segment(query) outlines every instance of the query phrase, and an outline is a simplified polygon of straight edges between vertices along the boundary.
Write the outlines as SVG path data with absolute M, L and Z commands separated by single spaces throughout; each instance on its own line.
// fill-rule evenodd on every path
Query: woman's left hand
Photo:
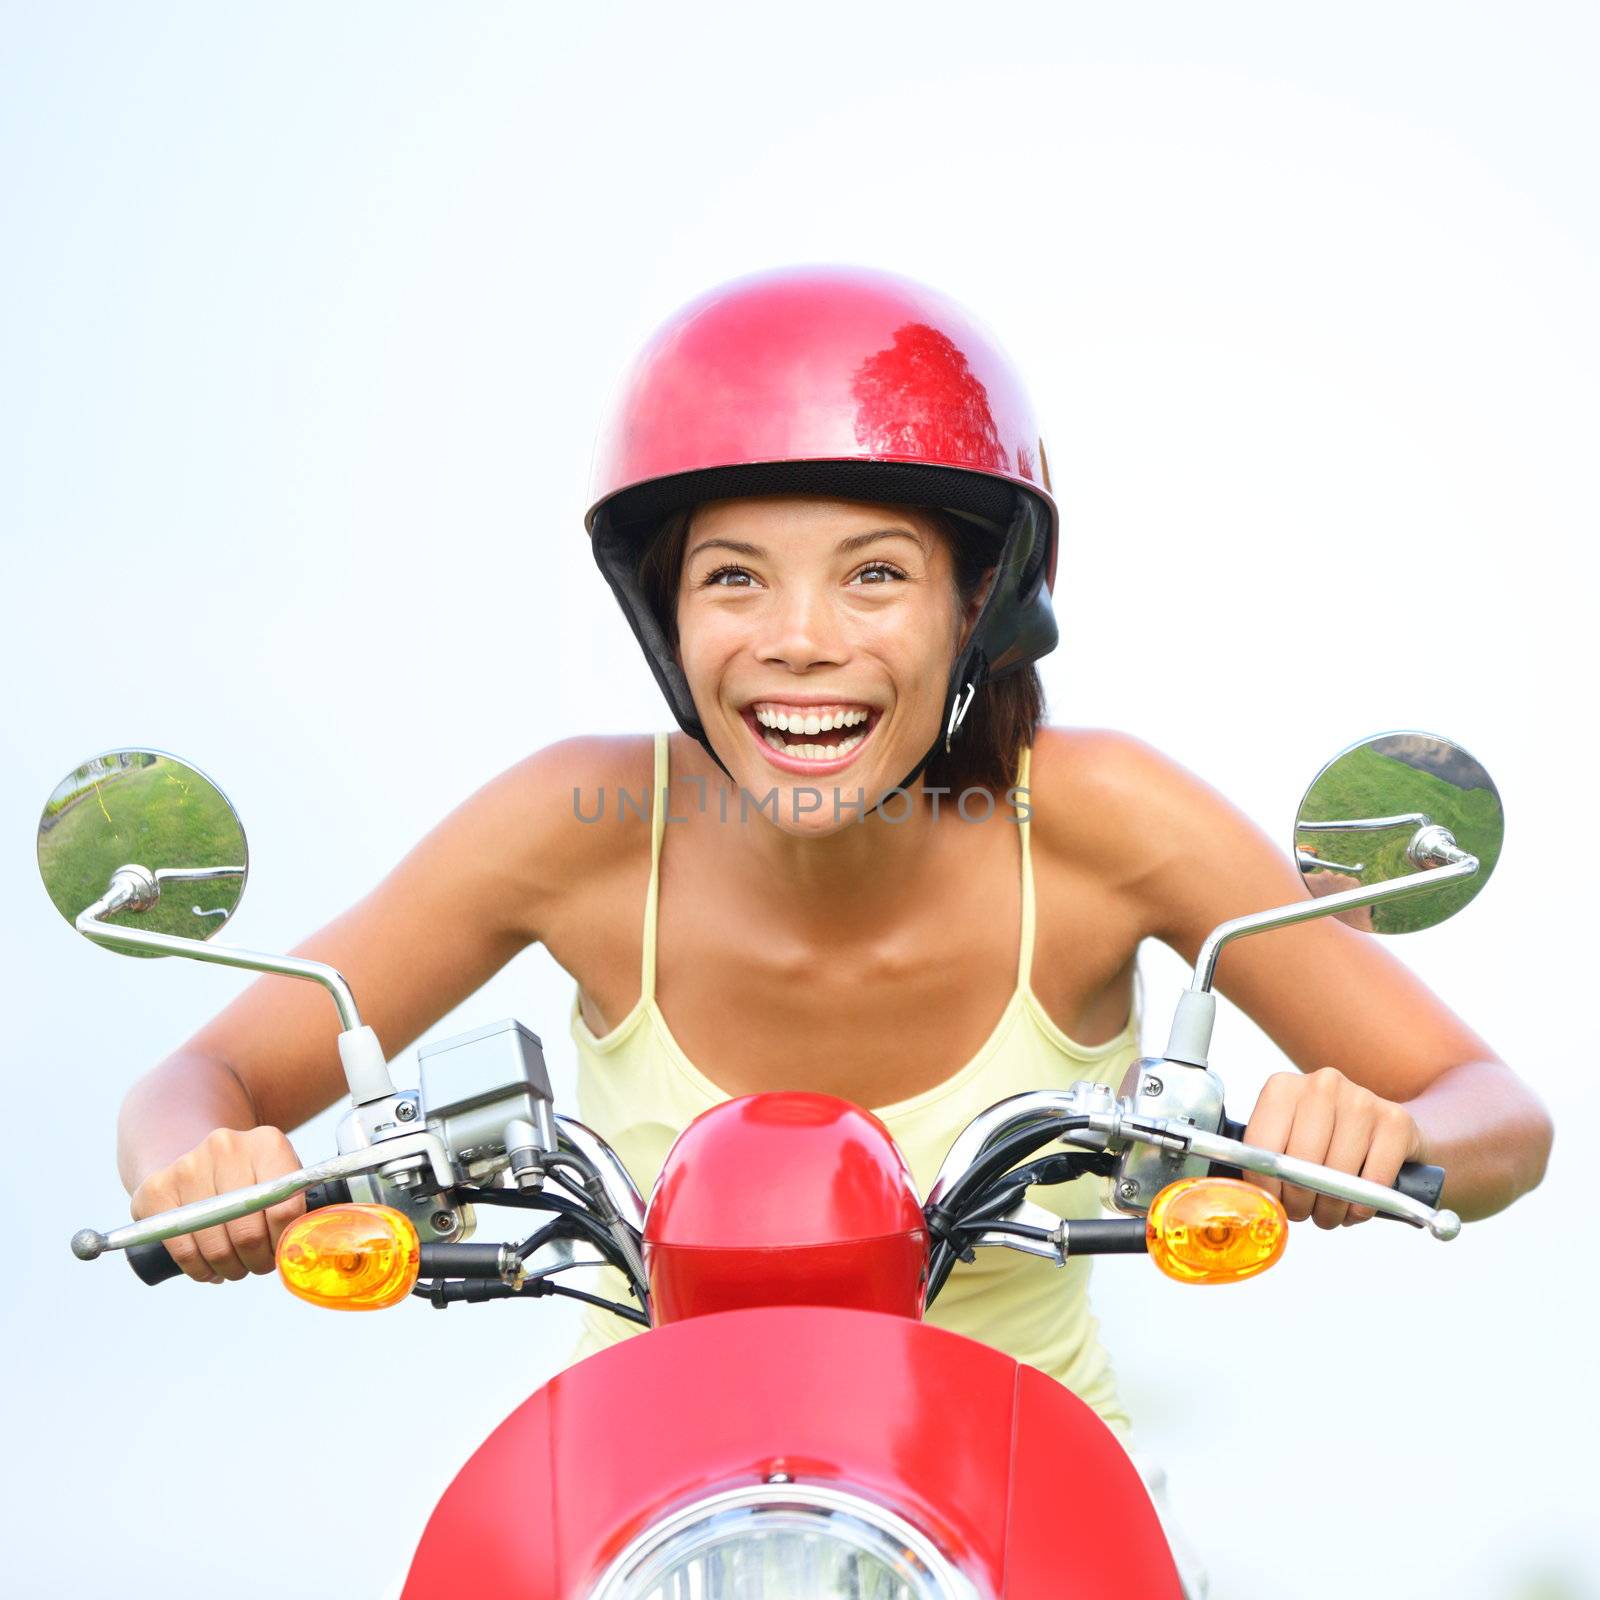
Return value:
M 1249 1121 L 1243 1141 L 1256 1147 L 1324 1165 L 1390 1187 L 1404 1162 L 1424 1159 L 1421 1129 L 1404 1106 L 1378 1096 L 1330 1067 L 1304 1074 L 1293 1072 L 1274 1073 L 1265 1083 Z M 1303 1221 L 1309 1216 L 1323 1229 L 1370 1220 L 1372 1208 L 1321 1195 L 1262 1175 L 1246 1174 L 1251 1180 L 1280 1198 L 1291 1221 Z

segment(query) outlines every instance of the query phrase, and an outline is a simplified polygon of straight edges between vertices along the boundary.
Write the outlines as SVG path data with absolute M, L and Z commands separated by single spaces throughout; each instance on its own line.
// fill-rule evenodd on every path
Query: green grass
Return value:
M 1373 931 L 1395 934 L 1432 926 L 1466 905 L 1492 873 L 1500 850 L 1500 805 L 1492 788 L 1465 788 L 1368 745 L 1343 756 L 1313 784 L 1304 806 L 1303 821 L 1386 816 L 1410 812 L 1426 813 L 1431 821 L 1450 830 L 1459 845 L 1480 858 L 1480 870 L 1475 878 L 1372 907 Z M 1375 833 L 1331 831 L 1297 834 L 1297 844 L 1332 861 L 1365 864 L 1362 881 L 1371 884 L 1415 872 L 1405 855 L 1413 830 L 1402 827 Z
M 47 805 L 38 840 L 38 858 L 47 893 L 69 922 L 104 894 L 114 871 L 130 862 L 151 869 L 245 864 L 244 837 L 226 799 L 199 774 L 168 757 L 157 756 L 142 766 L 89 777 L 79 786 L 63 785 Z M 165 885 L 160 903 L 147 912 L 123 912 L 106 919 L 111 925 L 141 928 L 191 938 L 208 938 L 226 919 L 194 916 L 192 908 L 233 907 L 243 886 L 239 878 Z

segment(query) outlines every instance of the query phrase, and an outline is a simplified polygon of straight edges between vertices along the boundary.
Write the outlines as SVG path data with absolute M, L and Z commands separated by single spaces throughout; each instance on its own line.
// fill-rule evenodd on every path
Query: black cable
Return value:
M 588 1242 L 601 1252 L 607 1263 L 617 1269 L 629 1283 L 631 1291 L 637 1295 L 640 1287 L 634 1280 L 628 1264 L 615 1242 L 597 1222 L 583 1212 L 560 1216 L 531 1235 L 516 1247 L 520 1259 L 526 1261 L 544 1244 L 563 1237 Z
M 1089 1127 L 1092 1122 L 1087 1116 L 1069 1118 L 1047 1117 L 1012 1132 L 985 1153 L 981 1160 L 960 1176 L 940 1204 L 927 1208 L 929 1225 L 940 1237 L 964 1210 L 972 1197 L 1040 1147 L 1068 1132 Z
M 930 1304 L 942 1289 L 959 1255 L 952 1241 L 967 1213 L 971 1201 L 1042 1145 L 1072 1131 L 1091 1127 L 1091 1119 L 1085 1116 L 1065 1118 L 1050 1116 L 1013 1131 L 983 1155 L 980 1161 L 963 1173 L 940 1203 L 925 1208 L 926 1221 L 936 1241 L 930 1257 L 929 1282 L 924 1305 Z M 970 1245 L 964 1251 L 970 1259 Z
M 462 1200 L 470 1203 L 573 1214 L 584 1210 L 580 1205 L 544 1191 L 525 1191 L 509 1189 L 489 1189 L 462 1187 L 453 1192 Z
M 519 1258 L 525 1261 L 545 1244 L 564 1237 L 570 1237 L 568 1219 L 564 1217 L 557 1217 L 526 1238 L 516 1248 Z
M 961 1217 L 952 1225 L 952 1238 L 961 1236 L 969 1222 L 982 1219 L 1001 1218 L 1017 1204 L 1031 1187 L 1053 1185 L 1092 1175 L 1106 1176 L 1114 1172 L 1117 1156 L 1103 1151 L 1060 1151 L 1006 1172 L 987 1192 L 976 1196 Z M 973 1260 L 973 1249 L 964 1238 L 960 1238 L 961 1249 L 935 1250 L 930 1263 L 929 1287 L 925 1297 L 925 1306 L 931 1304 L 946 1282 L 957 1260 Z
M 967 1218 L 978 1216 L 1002 1216 L 1019 1202 L 1030 1188 L 1037 1186 L 1051 1186 L 1095 1174 L 1106 1175 L 1114 1170 L 1115 1158 L 1103 1152 L 1056 1153 L 1012 1170 L 985 1194 L 976 1198 L 963 1215 Z
M 650 1326 L 648 1317 L 642 1312 L 585 1292 L 540 1279 L 530 1279 L 520 1289 L 499 1281 L 465 1281 L 441 1280 L 426 1284 L 420 1283 L 411 1290 L 413 1296 L 425 1299 L 439 1310 L 454 1304 L 520 1299 L 529 1300 L 552 1295 L 576 1299 L 608 1311 L 646 1328 Z
M 599 1296 L 544 1280 L 532 1280 L 539 1284 L 541 1292 L 574 1299 L 612 1312 L 618 1316 L 646 1328 L 651 1326 L 648 1316 L 642 1311 L 609 1301 Z
M 477 1303 L 514 1297 L 519 1292 L 501 1280 L 440 1280 L 419 1283 L 410 1291 L 413 1296 L 428 1300 L 436 1309 L 446 1309 L 450 1304 L 465 1303 Z
M 545 1190 L 528 1192 L 513 1190 L 470 1188 L 463 1187 L 455 1191 L 459 1199 L 466 1202 L 554 1212 L 571 1223 L 629 1283 L 631 1291 L 643 1299 L 648 1286 L 636 1281 L 616 1242 L 595 1219 L 587 1207 L 558 1197 Z M 630 1227 L 630 1231 L 638 1239 L 638 1231 Z
M 616 1242 L 604 1228 L 586 1213 L 576 1212 L 560 1219 L 564 1226 L 573 1230 L 575 1237 L 581 1237 L 599 1250 L 608 1262 L 620 1271 L 632 1283 L 632 1276 L 627 1263 Z
M 557 1184 L 576 1201 L 586 1206 L 594 1204 L 592 1198 L 573 1178 L 564 1174 L 561 1169 L 552 1167 L 546 1170 L 546 1181 Z

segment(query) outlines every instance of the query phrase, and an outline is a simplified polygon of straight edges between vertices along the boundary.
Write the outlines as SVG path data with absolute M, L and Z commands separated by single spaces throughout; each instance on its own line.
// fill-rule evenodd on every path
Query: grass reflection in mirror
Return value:
M 58 785 L 43 810 L 38 833 L 38 861 L 46 890 L 59 912 L 70 922 L 105 893 L 113 873 L 124 864 L 138 864 L 154 872 L 164 868 L 244 867 L 248 863 L 243 831 L 227 798 L 201 773 L 172 757 L 148 751 L 125 751 L 94 758 Z M 201 939 L 209 938 L 227 919 L 218 910 L 231 913 L 244 889 L 244 876 L 165 884 L 159 903 L 146 912 L 124 911 L 105 919 L 112 924 Z
M 1483 768 L 1464 753 L 1425 735 L 1393 734 L 1370 741 L 1340 755 L 1315 781 L 1301 806 L 1301 821 L 1377 818 L 1418 811 L 1453 834 L 1459 846 L 1480 858 L 1480 870 L 1474 878 L 1370 907 L 1370 928 L 1379 933 L 1402 933 L 1434 926 L 1459 910 L 1479 892 L 1492 873 L 1502 845 L 1503 820 L 1499 797 Z M 1402 826 L 1377 832 L 1332 830 L 1296 831 L 1296 848 L 1334 862 L 1363 864 L 1359 882 L 1368 886 L 1416 872 L 1405 854 L 1415 827 Z M 1353 887 L 1351 877 L 1330 875 L 1328 888 Z

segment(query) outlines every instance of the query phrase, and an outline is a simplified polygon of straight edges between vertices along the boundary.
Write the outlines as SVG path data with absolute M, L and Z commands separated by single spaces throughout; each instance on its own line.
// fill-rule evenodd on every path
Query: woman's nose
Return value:
M 794 671 L 841 663 L 848 652 L 840 619 L 828 596 L 814 587 L 793 584 L 776 593 L 763 619 L 765 625 L 756 653 L 763 662 L 782 665 Z

